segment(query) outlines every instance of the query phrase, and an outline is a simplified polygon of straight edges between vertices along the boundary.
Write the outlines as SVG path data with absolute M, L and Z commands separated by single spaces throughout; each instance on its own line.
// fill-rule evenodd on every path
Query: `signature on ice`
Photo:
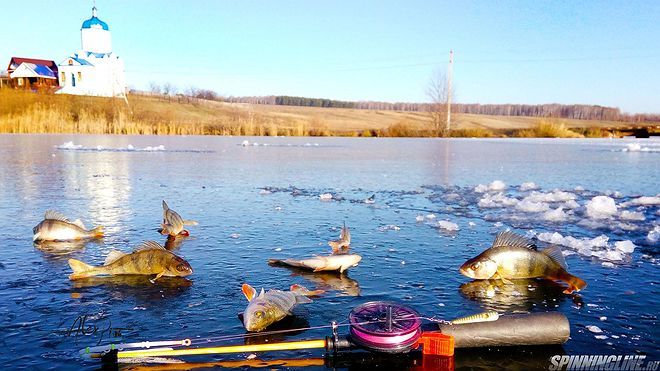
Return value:
M 63 331 L 64 337 L 73 337 L 77 343 L 77 341 L 80 336 L 97 336 L 98 338 L 97 345 L 100 345 L 101 341 L 106 337 L 111 338 L 118 338 L 122 337 L 122 331 L 131 331 L 133 328 L 125 327 L 113 327 L 111 319 L 106 319 L 94 321 L 86 314 L 79 315 L 67 329 Z M 64 324 L 64 320 L 61 324 Z

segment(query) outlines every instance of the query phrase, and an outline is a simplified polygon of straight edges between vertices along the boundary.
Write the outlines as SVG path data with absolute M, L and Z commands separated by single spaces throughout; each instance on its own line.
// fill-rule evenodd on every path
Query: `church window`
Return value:
M 66 82 L 66 74 L 65 72 L 61 72 L 61 82 L 64 83 Z
M 81 81 L 82 79 L 82 72 L 80 72 L 76 73 L 78 74 L 78 81 Z

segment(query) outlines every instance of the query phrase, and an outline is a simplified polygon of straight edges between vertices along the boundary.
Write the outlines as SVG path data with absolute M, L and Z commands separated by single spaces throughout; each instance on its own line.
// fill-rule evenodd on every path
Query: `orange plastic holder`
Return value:
M 422 353 L 425 355 L 454 356 L 454 339 L 452 336 L 444 334 L 440 332 L 423 332 L 417 343 L 417 344 L 422 346 Z

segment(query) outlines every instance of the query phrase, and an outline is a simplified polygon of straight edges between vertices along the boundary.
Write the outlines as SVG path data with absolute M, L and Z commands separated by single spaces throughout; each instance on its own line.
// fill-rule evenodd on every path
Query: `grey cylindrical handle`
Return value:
M 495 346 L 514 346 L 527 345 L 564 344 L 570 336 L 570 326 L 568 320 L 563 314 L 554 312 L 538 313 L 507 315 L 501 315 L 497 321 L 449 325 L 441 324 L 440 329 L 442 333 L 454 336 L 455 348 L 465 348 Z

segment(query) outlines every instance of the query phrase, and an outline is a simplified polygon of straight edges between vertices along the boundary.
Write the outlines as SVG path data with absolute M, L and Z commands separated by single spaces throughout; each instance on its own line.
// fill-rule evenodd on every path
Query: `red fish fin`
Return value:
M 91 232 L 94 238 L 99 238 L 104 237 L 104 228 L 103 226 L 99 226 L 91 230 Z
M 566 294 L 570 294 L 575 291 L 579 291 L 583 289 L 587 286 L 587 283 L 583 280 L 566 272 L 555 278 L 564 281 L 570 286 L 566 290 L 562 291 Z
M 251 301 L 256 295 L 256 291 L 253 287 L 246 283 L 242 285 L 242 291 L 248 301 Z

